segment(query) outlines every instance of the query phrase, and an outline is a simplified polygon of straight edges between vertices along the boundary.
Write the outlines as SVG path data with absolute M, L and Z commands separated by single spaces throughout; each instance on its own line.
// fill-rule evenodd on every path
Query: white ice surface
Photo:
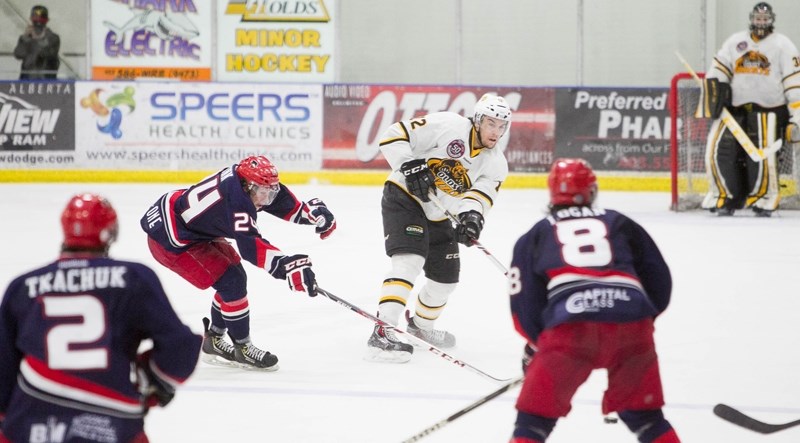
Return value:
M 622 211 L 645 226 L 659 244 L 673 272 L 673 303 L 657 323 L 656 337 L 667 403 L 664 411 L 685 442 L 800 442 L 800 426 L 765 437 L 729 424 L 711 414 L 714 403 L 729 403 L 766 422 L 781 423 L 800 418 L 800 350 L 798 346 L 800 301 L 800 212 L 783 211 L 770 219 L 759 219 L 746 212 L 731 218 L 716 218 L 704 213 L 671 213 L 666 193 L 601 192 L 598 204 Z M 247 264 L 252 333 L 255 343 L 280 357 L 280 370 L 274 373 L 259 373 L 201 365 L 167 408 L 152 410 L 145 426 L 152 442 L 399 442 L 440 421 L 496 389 L 500 385 L 421 349 L 404 365 L 370 363 L 362 360 L 372 323 L 322 296 L 313 299 L 290 293 L 284 283 Z M 78 191 L 100 192 L 110 198 L 121 219 L 121 239 L 112 249 L 112 256 L 147 263 L 158 273 L 180 317 L 198 333 L 202 331 L 201 317 L 208 315 L 212 291 L 199 291 L 157 264 L 148 253 L 139 222 L 140 215 L 162 193 L 177 186 L 170 184 L 1 184 L 0 189 L 0 229 L 5 239 L 0 261 L 0 284 L 3 288 L 12 277 L 55 258 L 61 239 L 58 217 L 69 196 Z M 299 198 L 321 197 L 338 217 L 338 231 L 328 240 L 320 241 L 311 228 L 291 225 L 264 214 L 258 222 L 265 237 L 287 252 L 310 254 L 321 287 L 372 313 L 389 260 L 383 255 L 380 213 L 381 187 L 292 186 Z M 503 379 L 518 376 L 522 342 L 511 326 L 504 277 L 479 250 L 462 248 L 462 282 L 436 326 L 454 332 L 459 342 L 452 355 Z M 544 190 L 502 190 L 480 242 L 507 265 L 514 241 L 542 216 L 547 197 Z M 558 423 L 548 442 L 636 442 L 623 424 L 603 424 L 599 403 L 605 384 L 603 372 L 596 372 L 575 396 L 572 412 Z M 448 424 L 423 440 L 431 442 L 507 442 L 513 427 L 517 388 Z

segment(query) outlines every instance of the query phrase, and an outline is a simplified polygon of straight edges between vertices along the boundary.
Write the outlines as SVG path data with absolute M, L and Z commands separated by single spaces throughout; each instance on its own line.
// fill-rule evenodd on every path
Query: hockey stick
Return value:
M 424 340 L 413 335 L 369 313 L 347 301 L 338 297 L 317 285 L 316 292 L 322 295 L 381 326 L 392 328 L 395 332 L 399 333 L 408 339 L 426 348 L 430 352 L 457 366 L 465 368 L 477 374 L 497 382 L 506 382 L 511 379 L 503 379 L 495 377 L 471 365 L 448 354 Z
M 723 107 L 720 118 L 725 126 L 727 127 L 743 149 L 754 162 L 761 162 L 770 155 L 778 151 L 782 146 L 783 142 L 780 138 L 764 149 L 757 148 L 749 137 L 730 113 L 727 108 Z M 703 87 L 703 82 L 688 62 L 684 59 L 680 53 L 676 51 L 676 55 L 701 88 Z
M 504 385 L 495 391 L 483 397 L 466 407 L 409 438 L 403 441 L 402 443 L 409 443 L 416 442 L 459 418 L 464 415 L 515 387 L 524 381 L 524 376 L 521 376 Z
M 508 269 L 487 249 L 477 240 L 472 240 L 472 244 L 482 251 L 505 276 L 508 276 Z M 429 194 L 430 199 L 451 221 L 457 225 L 461 224 L 460 220 L 448 210 L 444 206 L 440 199 L 435 194 L 432 190 Z
M 731 423 L 761 434 L 769 434 L 800 425 L 800 420 L 797 420 L 783 424 L 770 424 L 762 422 L 750 417 L 728 405 L 722 404 L 717 404 L 713 410 L 714 414 L 723 419 Z

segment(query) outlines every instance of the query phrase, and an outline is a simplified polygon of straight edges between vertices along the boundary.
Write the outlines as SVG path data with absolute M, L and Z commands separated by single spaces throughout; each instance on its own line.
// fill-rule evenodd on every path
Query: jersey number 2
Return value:
M 51 319 L 65 319 L 64 323 L 59 324 L 49 329 L 46 336 L 46 342 L 48 366 L 53 369 L 64 370 L 77 370 L 102 369 L 108 367 L 108 352 L 105 346 L 97 344 L 107 332 L 105 307 L 102 302 L 93 296 L 89 295 L 72 295 L 74 296 L 42 297 L 44 317 Z M 76 318 L 81 320 L 76 323 Z

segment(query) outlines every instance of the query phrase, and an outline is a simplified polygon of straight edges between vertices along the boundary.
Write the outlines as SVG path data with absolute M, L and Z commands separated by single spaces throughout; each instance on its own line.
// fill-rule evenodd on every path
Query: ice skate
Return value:
M 408 333 L 417 337 L 438 348 L 451 348 L 455 346 L 456 342 L 454 335 L 444 330 L 426 329 L 421 328 L 415 323 L 414 318 L 416 317 L 410 317 L 408 311 L 406 311 L 406 318 L 408 322 L 408 326 L 406 330 Z
M 414 349 L 412 345 L 403 342 L 397 339 L 394 329 L 376 325 L 367 343 L 368 348 L 365 356 L 365 360 L 378 362 L 399 363 L 404 363 L 410 360 Z
M 210 329 L 210 322 L 208 318 L 203 318 L 204 330 L 204 336 L 201 351 L 201 360 L 212 365 L 229 367 L 234 365 L 235 359 L 234 350 L 234 346 L 225 339 L 223 334 L 217 333 Z
M 261 350 L 250 342 L 247 343 L 234 345 L 235 363 L 238 367 L 249 370 L 266 371 L 276 371 L 278 368 L 278 357 L 267 351 Z

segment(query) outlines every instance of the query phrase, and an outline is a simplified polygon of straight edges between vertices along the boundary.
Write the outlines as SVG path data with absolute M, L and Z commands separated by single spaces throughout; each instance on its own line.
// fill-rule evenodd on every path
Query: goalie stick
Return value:
M 472 244 L 482 251 L 505 276 L 508 276 L 508 269 L 487 249 L 477 240 L 472 240 Z M 460 220 L 456 216 L 446 209 L 441 201 L 435 194 L 435 191 L 432 190 L 429 194 L 430 199 L 451 221 L 457 225 L 461 224 Z
M 409 438 L 403 441 L 402 443 L 409 443 L 416 442 L 459 418 L 464 415 L 515 387 L 524 381 L 524 376 L 521 376 L 504 385 L 495 391 L 483 397 L 466 407 Z
M 748 416 L 734 408 L 724 404 L 717 404 L 713 410 L 714 414 L 723 419 L 731 423 L 758 433 L 765 434 L 769 434 L 800 425 L 800 420 L 797 420 L 782 424 L 770 424 L 760 421 Z
M 723 107 L 720 117 L 721 121 L 730 131 L 742 148 L 754 162 L 761 162 L 766 158 L 779 150 L 782 146 L 783 142 L 780 138 L 764 149 L 758 148 L 749 137 L 730 113 L 727 108 Z M 684 59 L 680 53 L 676 51 L 676 55 L 701 88 L 703 87 L 703 82 L 688 62 Z
M 316 292 L 343 306 L 383 327 L 393 328 L 395 332 L 399 333 L 408 339 L 424 347 L 430 352 L 457 366 L 465 368 L 477 374 L 490 379 L 496 382 L 506 382 L 511 379 L 502 379 L 491 375 L 471 365 L 448 354 L 424 340 L 413 335 L 369 313 L 347 301 L 338 297 L 317 285 Z

